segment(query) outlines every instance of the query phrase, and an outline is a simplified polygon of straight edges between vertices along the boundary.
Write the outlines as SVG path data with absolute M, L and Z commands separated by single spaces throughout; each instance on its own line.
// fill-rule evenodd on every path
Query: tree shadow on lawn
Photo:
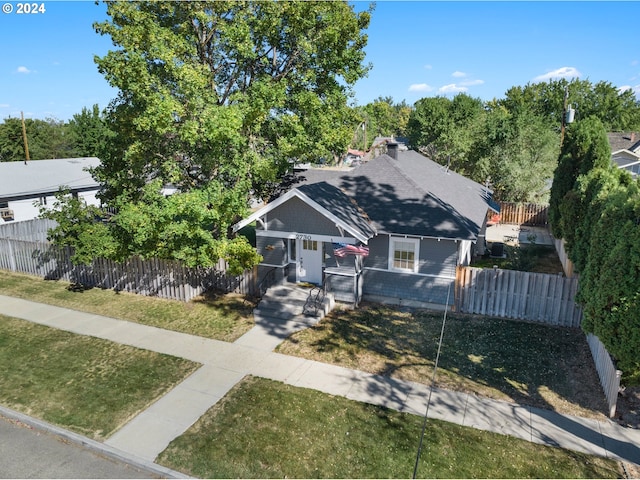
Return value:
M 436 386 L 565 413 L 603 419 L 607 408 L 584 334 L 580 330 L 502 319 L 448 313 L 436 379 Z M 392 377 L 429 385 L 433 374 L 433 366 L 436 358 L 443 316 L 442 312 L 419 310 L 403 312 L 379 305 L 365 305 L 359 310 L 338 312 L 326 318 L 309 332 L 293 336 L 290 342 L 306 342 L 316 359 L 388 377 Z

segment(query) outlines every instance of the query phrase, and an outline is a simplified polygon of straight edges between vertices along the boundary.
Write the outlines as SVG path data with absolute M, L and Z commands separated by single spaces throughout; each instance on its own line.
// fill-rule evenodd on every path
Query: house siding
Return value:
M 276 208 L 268 214 L 268 219 L 267 224 L 269 230 L 304 233 L 323 235 L 341 235 L 333 222 L 298 198 L 294 197 Z
M 458 254 L 458 243 L 448 240 L 426 239 L 422 239 L 419 248 L 419 259 L 418 274 L 455 276 Z M 370 252 L 364 263 L 365 267 L 379 269 L 388 270 L 389 262 L 389 235 L 381 235 L 370 240 L 368 245 Z
M 388 270 L 389 246 L 389 236 L 385 235 L 373 239 L 369 242 L 370 254 L 364 261 L 365 270 L 363 280 L 363 294 L 370 297 L 381 298 L 400 303 L 408 301 L 444 305 L 447 300 L 448 287 L 453 286 L 458 255 L 458 243 L 450 240 L 424 239 L 420 241 L 418 273 L 405 273 Z M 453 301 L 451 296 L 449 303 Z
M 288 254 L 286 240 L 277 238 L 267 237 L 256 237 L 256 244 L 257 250 L 263 257 L 263 261 L 260 263 L 279 266 L 286 263 Z
M 411 305 L 412 303 L 423 304 L 447 305 L 447 295 L 449 292 L 449 304 L 453 304 L 454 296 L 453 297 L 454 280 L 445 278 L 421 276 L 413 274 L 374 270 L 364 270 L 363 275 L 363 298 L 392 303 Z
M 40 213 L 40 207 L 44 206 L 47 210 L 51 210 L 57 200 L 54 195 L 47 195 L 35 196 L 27 199 L 8 201 L 8 208 L 14 211 L 14 221 L 22 221 L 31 220 L 39 217 Z M 96 197 L 96 191 L 90 191 L 86 192 L 81 192 L 77 194 L 79 199 L 83 200 L 87 205 L 100 206 L 100 202 Z M 42 199 L 46 199 L 46 205 L 41 204 Z

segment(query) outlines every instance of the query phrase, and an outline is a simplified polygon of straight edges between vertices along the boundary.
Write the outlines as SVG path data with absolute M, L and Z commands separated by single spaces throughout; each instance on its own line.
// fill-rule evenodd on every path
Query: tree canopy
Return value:
M 561 150 L 558 165 L 554 173 L 554 177 L 550 196 L 549 217 L 553 233 L 558 238 L 564 238 L 565 231 L 570 232 L 575 228 L 570 224 L 576 220 L 568 216 L 565 219 L 562 215 L 561 205 L 566 195 L 573 190 L 578 176 L 587 174 L 594 168 L 608 168 L 611 163 L 611 151 L 604 126 L 598 118 L 590 117 L 569 126 Z
M 190 265 L 212 265 L 220 258 L 229 259 L 234 270 L 253 265 L 259 259 L 247 242 L 230 236 L 230 226 L 247 212 L 250 196 L 266 198 L 283 173 L 291 168 L 291 162 L 339 156 L 346 150 L 357 118 L 348 104 L 354 83 L 368 72 L 364 61 L 370 10 L 357 13 L 347 2 L 247 2 L 225 1 L 203 2 L 111 2 L 107 2 L 108 20 L 95 24 L 96 32 L 110 36 L 116 49 L 95 60 L 102 75 L 120 92 L 106 111 L 107 128 L 113 132 L 101 156 L 102 164 L 92 172 L 102 186 L 99 198 L 117 211 L 107 225 L 116 247 L 111 250 L 116 260 L 132 255 L 179 259 Z M 163 187 L 172 186 L 176 192 L 165 197 Z M 86 112 L 79 120 L 91 122 L 93 117 Z
M 511 112 L 527 110 L 543 118 L 551 126 L 557 128 L 561 125 L 564 105 L 565 88 L 568 92 L 568 102 L 577 112 L 577 119 L 585 119 L 591 116 L 597 117 L 602 123 L 606 131 L 626 131 L 640 129 L 640 106 L 633 91 L 629 89 L 621 91 L 609 82 L 603 81 L 593 84 L 588 80 L 573 79 L 568 82 L 565 78 L 546 82 L 530 83 L 524 86 L 514 86 L 507 91 L 504 98 L 496 102 Z

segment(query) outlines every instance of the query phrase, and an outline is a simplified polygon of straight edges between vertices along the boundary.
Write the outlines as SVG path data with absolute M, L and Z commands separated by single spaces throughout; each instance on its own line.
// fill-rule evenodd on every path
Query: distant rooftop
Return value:
M 612 132 L 607 134 L 609 141 L 612 154 L 613 153 L 622 150 L 628 150 L 634 152 L 640 149 L 640 132 Z
M 99 183 L 95 181 L 86 169 L 90 167 L 97 167 L 101 161 L 95 157 L 85 157 L 83 158 L 73 158 L 29 161 L 25 165 L 25 161 L 0 162 L 0 200 L 13 200 L 33 198 L 46 195 L 52 195 L 62 187 L 66 187 L 73 191 L 85 191 L 99 188 Z

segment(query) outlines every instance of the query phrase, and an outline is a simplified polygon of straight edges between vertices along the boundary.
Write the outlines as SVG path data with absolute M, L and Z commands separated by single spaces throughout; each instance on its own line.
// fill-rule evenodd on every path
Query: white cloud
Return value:
M 0 108 L 8 108 L 11 106 L 8 104 L 0 104 Z
M 428 92 L 433 90 L 433 88 L 427 84 L 425 83 L 422 83 L 418 84 L 414 84 L 410 85 L 408 91 L 413 92 Z
M 640 85 L 630 86 L 631 85 L 626 85 L 618 88 L 618 93 L 620 94 L 628 90 L 632 90 L 636 97 L 640 96 Z
M 428 70 L 431 70 L 433 68 L 431 64 L 427 64 L 423 66 L 425 67 L 424 68 Z
M 16 69 L 16 73 L 28 74 L 33 72 L 30 70 L 26 67 L 24 66 L 20 66 Z
M 630 62 L 631 66 L 636 66 L 640 63 L 639 62 L 638 60 L 634 60 Z
M 449 94 L 453 94 L 457 93 L 466 92 L 468 91 L 468 88 L 454 84 L 451 84 L 440 87 L 438 90 L 438 93 Z
M 456 71 L 452 73 L 452 77 L 457 78 L 462 78 L 467 76 L 467 74 L 463 72 L 460 71 Z
M 555 70 L 538 76 L 533 79 L 534 82 L 540 82 L 547 81 L 552 79 L 569 78 L 577 78 L 581 76 L 581 73 L 574 67 L 562 67 Z
M 484 81 L 479 79 L 475 79 L 477 80 L 469 80 L 460 82 L 459 86 L 471 86 L 480 85 L 484 84 Z

